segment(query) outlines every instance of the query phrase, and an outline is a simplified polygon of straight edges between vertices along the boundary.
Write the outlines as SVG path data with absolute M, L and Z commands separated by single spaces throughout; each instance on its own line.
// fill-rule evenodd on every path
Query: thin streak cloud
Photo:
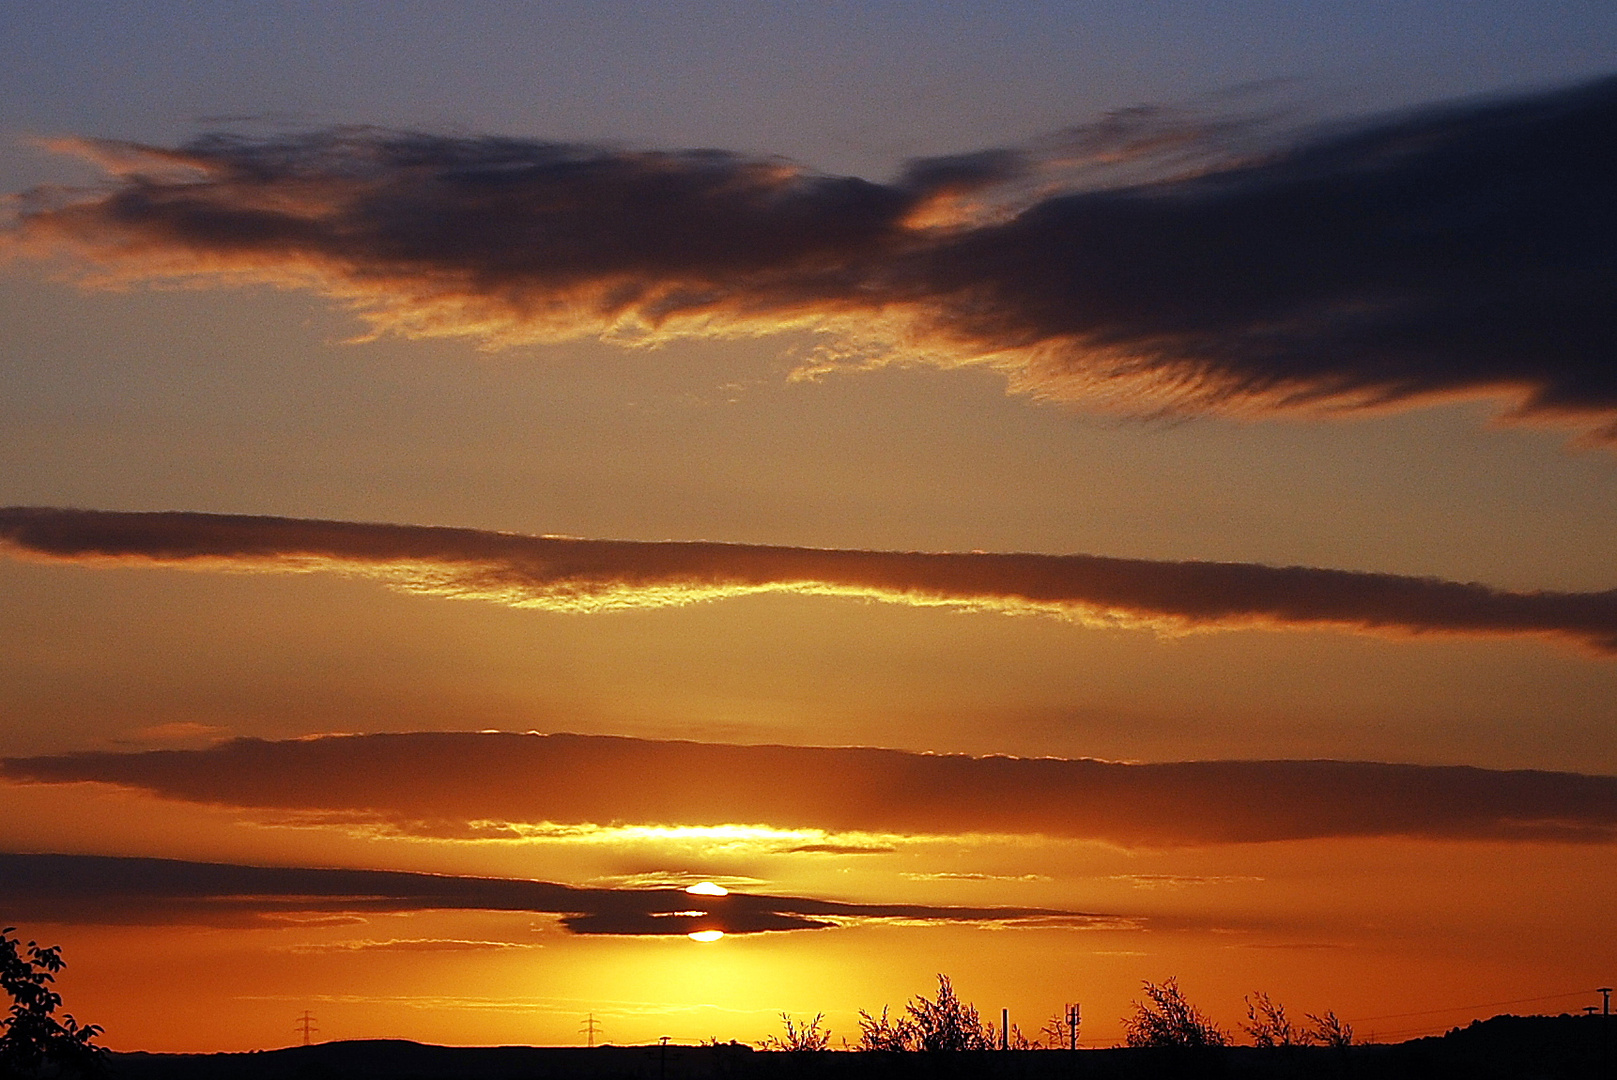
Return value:
M 1169 632 L 1203 629 L 1335 629 L 1369 633 L 1549 637 L 1609 655 L 1617 651 L 1617 592 L 1507 591 L 1472 583 L 1353 571 L 1234 563 L 1154 561 L 1085 555 L 889 552 L 693 542 L 636 542 L 533 536 L 452 528 L 174 512 L 142 513 L 15 507 L 0 509 L 0 551 L 18 557 L 100 566 L 164 566 L 216 571 L 325 572 L 376 579 L 404 591 L 569 612 L 669 606 L 768 592 L 866 598 L 901 604 L 1055 616 L 1090 625 L 1148 627 Z
M 1501 398 L 1509 416 L 1572 424 L 1607 442 L 1617 437 L 1617 339 L 1611 312 L 1617 299 L 1617 78 L 1548 93 L 1447 105 L 1318 130 L 1259 147 L 1239 122 L 1178 123 L 1150 110 L 1130 111 L 1041 144 L 912 161 L 890 183 L 819 174 L 783 159 L 711 150 L 657 150 L 353 128 L 269 137 L 211 134 L 173 149 L 113 141 L 61 140 L 106 169 L 107 183 L 91 190 L 39 189 L 16 197 L 3 245 L 15 253 L 65 255 L 89 281 L 265 282 L 312 290 L 354 307 L 381 333 L 469 336 L 493 344 L 595 337 L 638 345 L 691 336 L 746 336 L 807 329 L 832 335 L 812 371 L 892 362 L 993 365 L 1032 394 L 1134 411 L 1354 411 L 1467 395 Z

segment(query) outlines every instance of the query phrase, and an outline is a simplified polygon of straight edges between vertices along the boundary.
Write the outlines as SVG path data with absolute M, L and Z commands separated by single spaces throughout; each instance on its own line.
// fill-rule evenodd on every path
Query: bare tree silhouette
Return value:
M 0 1075 L 21 1077 L 100 1074 L 105 1068 L 104 1052 L 91 1041 L 103 1032 L 97 1024 L 80 1025 L 71 1014 L 55 1015 L 63 999 L 53 988 L 55 977 L 65 966 L 59 947 L 42 947 L 32 940 L 24 944 L 14 935 L 15 927 L 6 927 L 0 934 L 0 987 L 12 1001 L 0 1028 Z
M 1284 1007 L 1272 1001 L 1266 993 L 1257 991 L 1245 998 L 1249 1022 L 1240 1026 L 1251 1037 L 1256 1047 L 1286 1047 L 1307 1044 L 1310 1040 L 1307 1032 L 1296 1030 L 1285 1014 Z
M 1352 1045 L 1354 1034 L 1351 1025 L 1342 1020 L 1332 1011 L 1327 1011 L 1323 1015 L 1305 1014 L 1313 1025 L 1312 1029 L 1305 1033 L 1311 1041 L 1320 1045 L 1337 1048 L 1344 1048 Z
M 828 1027 L 823 1027 L 824 1013 L 818 1013 L 803 1025 L 797 1025 L 789 1014 L 782 1012 L 780 1016 L 784 1026 L 785 1036 L 768 1036 L 759 1045 L 765 1050 L 801 1053 L 823 1051 L 829 1047 L 830 1031 Z
M 1041 1050 L 1045 1048 L 1038 1039 L 1030 1039 L 1024 1035 L 1017 1024 L 1013 1022 L 1009 1025 L 1008 1034 L 1005 1041 L 1007 1048 L 1013 1050 Z
M 1131 1047 L 1186 1047 L 1190 1048 L 1224 1046 L 1228 1044 L 1228 1035 L 1186 1000 L 1179 989 L 1175 978 L 1170 977 L 1160 985 L 1145 981 L 1142 985 L 1149 1002 L 1135 1002 L 1135 1015 L 1123 1019 L 1127 1044 Z
M 915 1047 L 916 1038 L 913 1026 L 907 1016 L 900 1016 L 890 1020 L 888 1007 L 884 1005 L 878 1018 L 863 1010 L 859 1011 L 861 1035 L 857 1048 L 863 1051 L 908 1051 Z
M 1039 1034 L 1049 1042 L 1033 1042 L 1032 1048 L 1075 1049 L 1079 1040 L 1081 1023 L 1075 1006 L 1069 1005 L 1061 1009 L 1056 1010 L 1042 1028 Z

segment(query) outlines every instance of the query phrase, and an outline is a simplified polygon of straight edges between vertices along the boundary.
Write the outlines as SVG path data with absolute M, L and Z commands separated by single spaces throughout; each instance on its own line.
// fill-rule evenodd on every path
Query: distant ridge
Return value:
M 1237 1047 L 1198 1051 L 1121 1049 L 903 1054 L 832 1052 L 808 1055 L 756 1051 L 744 1044 L 607 1047 L 449 1047 L 398 1040 L 345 1041 L 267 1051 L 220 1054 L 114 1053 L 112 1074 L 120 1080 L 580 1080 L 795 1080 L 808 1076 L 852 1080 L 984 1077 L 988 1080 L 1170 1080 L 1203 1076 L 1279 1080 L 1349 1077 L 1359 1080 L 1568 1080 L 1617 1075 L 1617 1017 L 1565 1016 L 1499 1016 L 1435 1037 L 1333 1050 L 1315 1047 L 1268 1049 Z

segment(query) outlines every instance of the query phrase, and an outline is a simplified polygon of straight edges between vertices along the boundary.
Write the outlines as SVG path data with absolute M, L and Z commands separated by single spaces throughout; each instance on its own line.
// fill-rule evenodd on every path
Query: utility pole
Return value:
M 1609 1076 L 1613 1064 L 1617 1061 L 1617 1046 L 1614 1047 L 1612 1025 L 1608 1022 L 1601 1024 L 1602 1032 L 1602 1040 L 1604 1044 L 1604 1053 Z M 1602 1013 L 1603 1019 L 1609 1021 L 1610 1015 L 1610 998 L 1613 988 L 1609 987 L 1596 988 L 1603 995 Z
M 593 1016 L 593 1012 L 591 1012 L 586 1021 L 581 1027 L 580 1032 L 587 1035 L 588 1045 L 589 1048 L 594 1048 L 596 1035 L 600 1032 L 600 1026 Z
M 1076 1050 L 1079 1028 L 1081 1020 L 1080 1004 L 1074 1003 L 1067 1006 L 1066 1017 L 1069 1036 L 1069 1050 Z
M 320 1030 L 313 1025 L 314 1019 L 309 1011 L 305 1010 L 300 1018 L 295 1022 L 294 1031 L 301 1031 L 303 1045 L 308 1047 L 311 1043 L 310 1035 Z

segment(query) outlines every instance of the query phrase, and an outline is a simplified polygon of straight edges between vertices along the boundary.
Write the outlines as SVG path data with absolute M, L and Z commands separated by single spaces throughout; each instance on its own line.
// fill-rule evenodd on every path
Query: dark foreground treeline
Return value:
M 355 1041 L 241 1054 L 113 1054 L 109 1062 L 115 1080 L 586 1080 L 977 1080 L 1166 1080 L 1202 1077 L 1261 1080 L 1352 1078 L 1356 1080 L 1570 1080 L 1617 1077 L 1617 1017 L 1500 1017 L 1443 1035 L 1399 1044 L 1261 1049 L 1249 1047 L 893 1053 L 875 1052 L 763 1052 L 742 1045 L 573 1048 L 506 1047 L 456 1048 L 389 1040 Z

